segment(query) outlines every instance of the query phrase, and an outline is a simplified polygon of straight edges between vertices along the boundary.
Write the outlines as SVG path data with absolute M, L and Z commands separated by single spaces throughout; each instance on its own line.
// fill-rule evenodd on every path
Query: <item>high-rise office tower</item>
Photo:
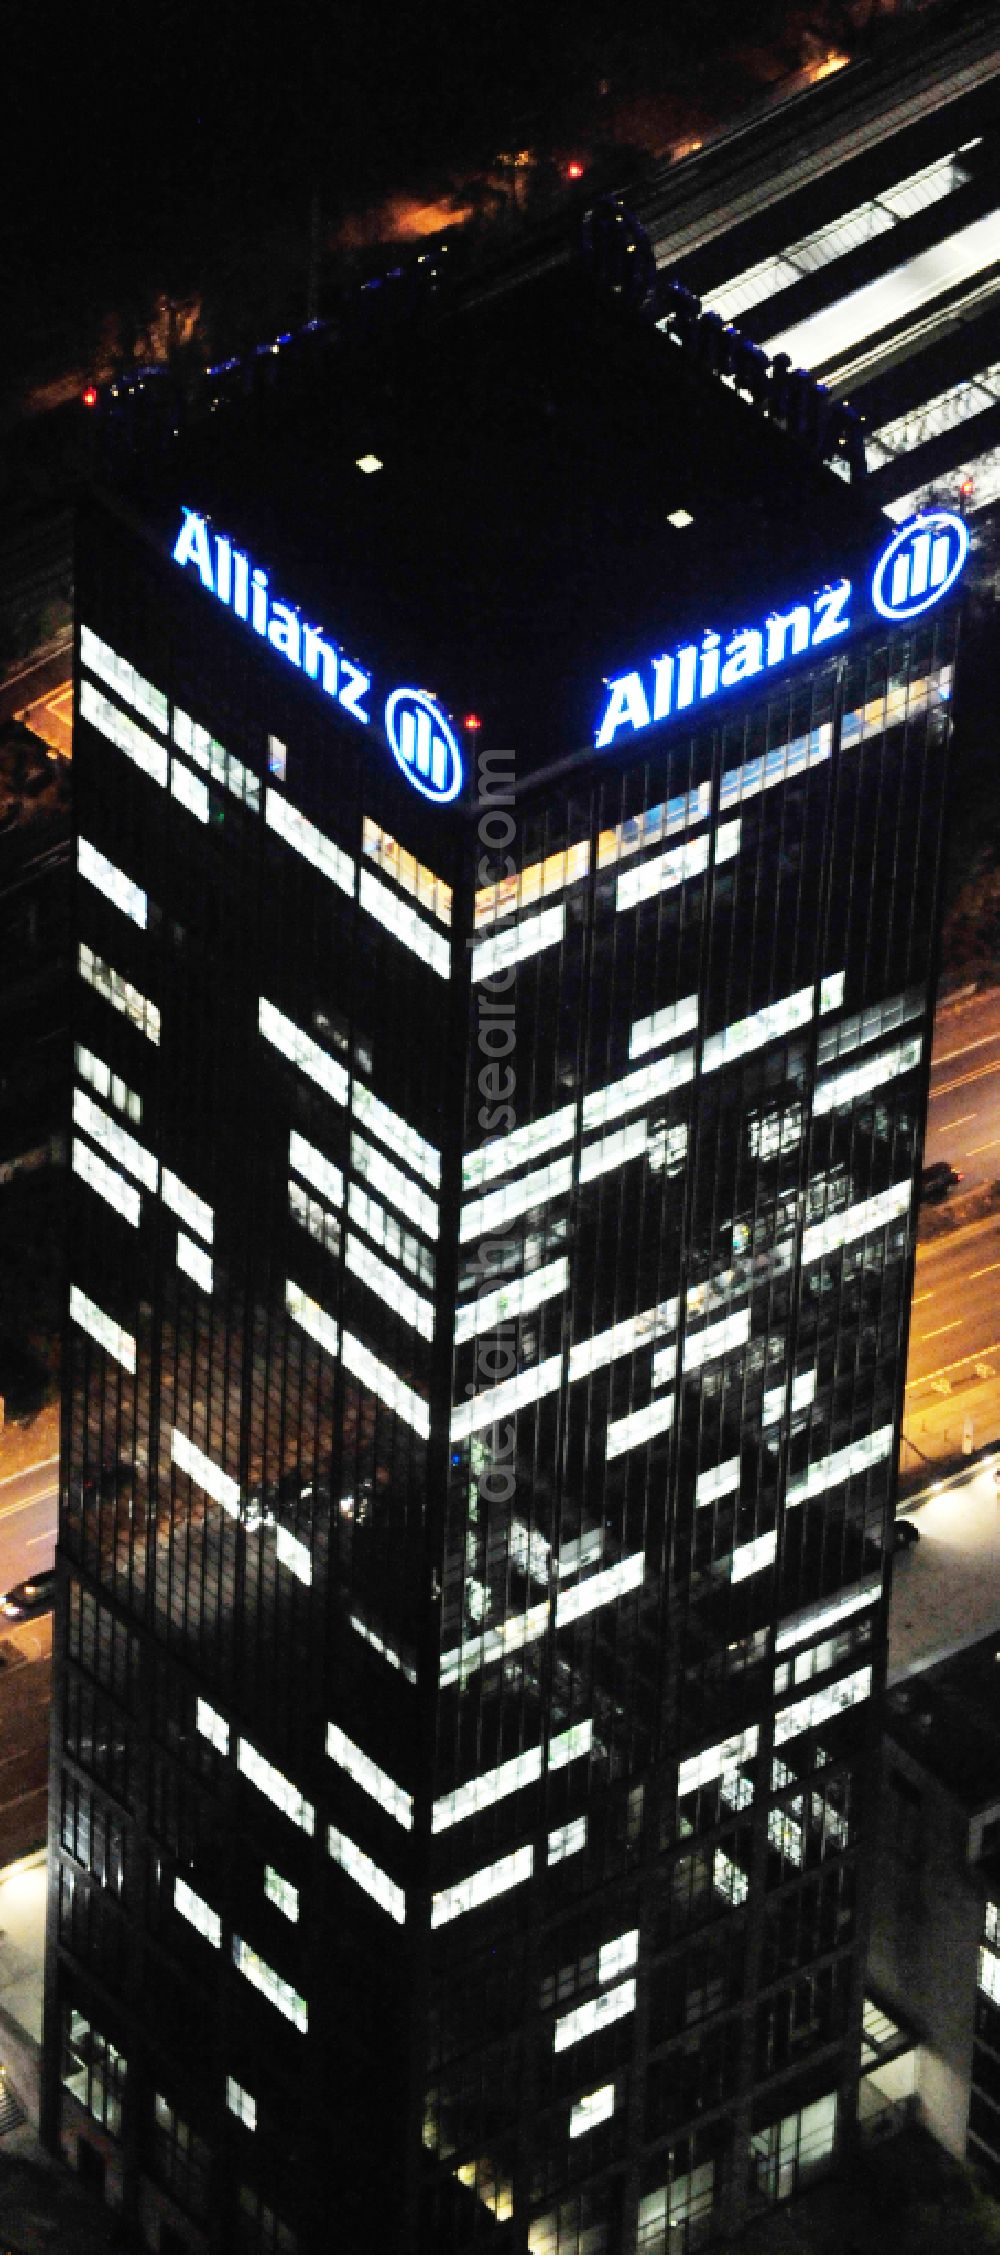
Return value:
M 885 1625 L 883 1550 L 899 1421 L 927 1056 L 962 524 L 942 514 L 898 531 L 820 456 L 851 448 L 822 399 L 745 360 L 727 385 L 681 296 L 644 323 L 566 268 L 311 370 L 307 356 L 227 405 L 144 470 L 145 492 L 82 528 L 78 575 L 76 1071 L 46 2071 L 47 2132 L 132 2210 L 152 2248 L 271 2255 L 371 2249 L 619 2255 L 706 2243 L 824 2162 L 849 2130 L 860 2021 L 867 1803 Z

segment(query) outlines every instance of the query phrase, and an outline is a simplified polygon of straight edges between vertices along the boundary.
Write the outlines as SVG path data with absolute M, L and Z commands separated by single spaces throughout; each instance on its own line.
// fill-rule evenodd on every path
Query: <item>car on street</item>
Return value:
M 56 1584 L 56 1573 L 54 1568 L 11 1587 L 0 1600 L 0 1617 L 16 1622 L 34 1617 L 52 1610 L 55 1602 Z
M 920 1197 L 923 1202 L 941 1203 L 963 1178 L 962 1171 L 954 1168 L 950 1162 L 938 1161 L 924 1168 L 921 1176 Z
M 919 1529 L 913 1522 L 903 1518 L 896 1518 L 891 1531 L 890 1546 L 893 1553 L 911 1548 L 917 1544 L 920 1538 Z

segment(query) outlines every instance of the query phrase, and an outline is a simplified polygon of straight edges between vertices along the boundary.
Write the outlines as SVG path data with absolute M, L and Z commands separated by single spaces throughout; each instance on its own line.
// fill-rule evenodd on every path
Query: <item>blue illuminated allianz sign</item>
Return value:
M 603 707 L 594 738 L 597 750 L 613 745 L 622 730 L 633 734 L 704 704 L 722 692 L 738 689 L 756 677 L 780 671 L 789 660 L 838 642 L 853 627 L 854 586 L 847 577 L 780 611 L 726 637 L 709 628 L 697 642 L 687 642 L 646 660 L 642 666 L 605 681 Z M 905 624 L 942 599 L 957 582 L 968 555 L 969 535 L 963 520 L 946 511 L 932 511 L 909 520 L 880 553 L 873 569 L 870 593 L 874 608 L 883 618 Z
M 373 674 L 350 657 L 322 628 L 306 623 L 297 607 L 273 594 L 268 575 L 224 533 L 212 528 L 205 516 L 185 506 L 182 524 L 171 554 L 175 564 L 195 572 L 204 590 L 240 619 L 356 722 L 369 727 L 373 716 L 366 706 L 375 693 Z M 463 762 L 455 735 L 434 699 L 425 690 L 400 687 L 390 690 L 384 699 L 383 728 L 393 754 L 406 779 L 425 797 L 441 805 L 457 798 L 463 783 Z

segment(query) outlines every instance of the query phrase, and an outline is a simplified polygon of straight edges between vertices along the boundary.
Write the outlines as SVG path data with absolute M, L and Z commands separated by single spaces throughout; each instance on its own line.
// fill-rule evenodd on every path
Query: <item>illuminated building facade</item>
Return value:
M 885 1626 L 883 1539 L 892 1503 L 927 1065 L 962 525 L 939 517 L 899 537 L 859 494 L 567 272 L 440 326 L 406 386 L 348 367 L 324 430 L 268 393 L 185 443 L 183 468 L 125 514 L 95 514 L 79 553 L 76 1085 L 52 1837 L 45 2125 L 163 2249 L 298 2255 L 329 2247 L 613 2255 L 705 2244 L 824 2164 L 849 2130 L 860 2037 L 865 1875 Z

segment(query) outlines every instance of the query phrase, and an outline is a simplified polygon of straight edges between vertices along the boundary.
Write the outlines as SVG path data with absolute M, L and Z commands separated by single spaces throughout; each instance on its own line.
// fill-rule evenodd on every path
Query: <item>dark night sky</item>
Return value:
M 14 336 L 56 334 L 62 322 L 84 335 L 86 314 L 163 286 L 177 293 L 210 282 L 213 262 L 268 255 L 268 230 L 306 231 L 310 193 L 317 184 L 326 220 L 393 188 L 438 190 L 514 143 L 567 145 L 596 133 L 602 77 L 615 97 L 680 81 L 694 93 L 735 40 L 760 40 L 810 10 L 785 0 L 560 0 L 450 0 L 411 8 L 402 0 L 284 0 L 265 9 L 260 0 L 86 0 L 58 24 L 26 0 L 8 0 L 3 33 L 5 100 L 0 120 L 0 160 L 7 175 L 0 204 L 6 302 Z

